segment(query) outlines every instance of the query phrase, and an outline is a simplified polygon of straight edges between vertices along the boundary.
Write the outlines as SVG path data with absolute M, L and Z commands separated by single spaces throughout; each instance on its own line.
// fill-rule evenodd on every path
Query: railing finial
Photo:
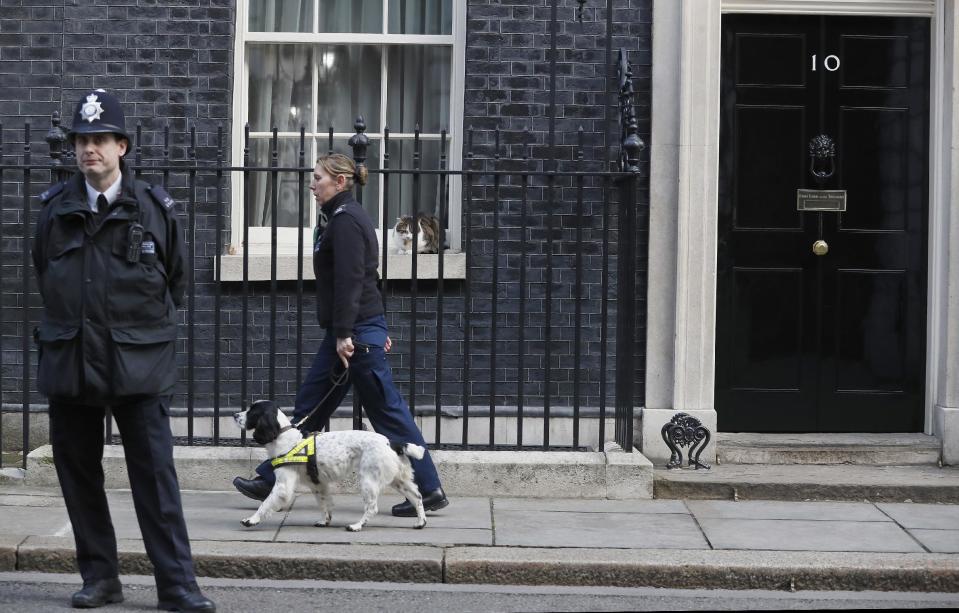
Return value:
M 633 99 L 634 95 L 633 82 L 633 77 L 625 49 L 620 49 L 618 63 L 619 91 L 622 135 L 621 146 L 621 158 L 620 162 L 622 171 L 636 173 L 640 172 L 639 163 L 639 156 L 645 145 L 638 135 L 638 123 L 635 113 Z
M 352 148 L 353 154 L 353 158 L 357 166 L 364 166 L 367 158 L 367 151 L 369 143 L 369 138 L 365 133 L 367 127 L 364 119 L 361 115 L 356 118 L 354 125 L 355 133 L 349 140 L 348 145 Z
M 59 169 L 63 164 L 62 160 L 64 152 L 64 144 L 67 140 L 67 136 L 64 130 L 60 127 L 61 119 L 59 111 L 53 111 L 51 118 L 51 128 L 46 135 L 45 139 L 48 144 L 53 166 Z
M 582 24 L 583 23 L 584 9 L 587 0 L 576 0 L 579 5 L 576 9 L 576 17 L 578 21 Z M 611 9 L 606 9 L 609 10 Z

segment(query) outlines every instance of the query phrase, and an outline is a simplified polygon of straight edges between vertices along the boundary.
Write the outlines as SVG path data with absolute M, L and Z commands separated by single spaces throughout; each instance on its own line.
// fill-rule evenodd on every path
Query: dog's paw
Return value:
M 346 526 L 346 530 L 352 532 L 358 532 L 362 530 L 363 526 L 364 525 L 360 522 L 357 523 L 349 525 Z
M 252 517 L 241 520 L 242 525 L 246 527 L 252 527 L 258 524 L 259 522 L 258 520 L 254 520 L 254 519 L 255 518 Z
M 316 527 L 327 527 L 331 524 L 329 519 L 325 520 L 321 520 L 317 521 L 313 524 L 315 528 Z
M 427 523 L 425 519 L 421 522 L 417 522 L 414 526 L 415 529 L 421 529 L 425 528 L 426 524 Z

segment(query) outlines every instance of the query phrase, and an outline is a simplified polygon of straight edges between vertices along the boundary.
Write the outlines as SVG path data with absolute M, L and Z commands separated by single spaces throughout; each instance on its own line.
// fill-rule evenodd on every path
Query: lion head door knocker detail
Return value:
M 708 444 L 711 437 L 709 431 L 698 419 L 687 414 L 681 412 L 674 415 L 669 423 L 665 424 L 661 431 L 662 438 L 671 451 L 671 457 L 666 467 L 669 469 L 682 467 L 682 454 L 680 447 L 691 446 L 688 453 L 689 457 L 688 465 L 697 468 L 711 469 L 710 465 L 700 461 L 699 457 Z
M 835 145 L 832 139 L 827 135 L 821 134 L 811 139 L 808 146 L 810 161 L 810 172 L 820 187 L 835 173 Z

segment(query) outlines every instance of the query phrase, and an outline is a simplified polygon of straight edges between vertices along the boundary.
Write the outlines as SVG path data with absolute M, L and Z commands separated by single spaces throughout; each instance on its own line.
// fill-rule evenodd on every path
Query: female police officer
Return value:
M 299 429 L 309 432 L 323 427 L 348 390 L 349 384 L 336 386 L 330 378 L 338 361 L 342 363 L 374 429 L 392 441 L 413 443 L 426 447 L 423 438 L 393 381 L 385 353 L 390 346 L 381 296 L 376 286 L 378 262 L 376 237 L 370 217 L 352 195 L 353 182 L 366 183 L 366 169 L 361 167 L 359 174 L 353 160 L 341 154 L 320 157 L 315 167 L 311 189 L 328 222 L 325 228 L 318 229 L 314 242 L 314 266 L 319 324 L 326 329 L 326 335 L 295 401 L 294 423 L 309 415 Z M 413 460 L 414 476 L 427 511 L 434 511 L 449 505 L 435 467 L 428 453 L 422 460 Z M 268 460 L 257 468 L 258 478 L 250 480 L 237 477 L 233 483 L 241 493 L 257 500 L 265 500 L 275 479 Z M 407 500 L 392 507 L 392 515 L 414 517 L 416 512 Z
M 176 378 L 176 309 L 184 296 L 182 241 L 171 199 L 162 189 L 137 180 L 122 159 L 129 146 L 122 107 L 113 96 L 98 88 L 85 94 L 76 107 L 69 137 L 74 146 L 80 173 L 44 192 L 32 254 L 44 307 L 42 320 L 35 333 L 40 350 L 38 388 L 49 399 L 50 432 L 54 461 L 75 538 L 77 561 L 84 585 L 72 598 L 73 607 L 92 608 L 124 600 L 118 574 L 117 545 L 106 499 L 102 463 L 105 407 L 109 406 L 121 434 L 135 508 L 147 552 L 153 565 L 161 610 L 215 611 L 214 603 L 203 596 L 197 587 L 172 453 L 172 439 L 168 416 L 170 397 Z

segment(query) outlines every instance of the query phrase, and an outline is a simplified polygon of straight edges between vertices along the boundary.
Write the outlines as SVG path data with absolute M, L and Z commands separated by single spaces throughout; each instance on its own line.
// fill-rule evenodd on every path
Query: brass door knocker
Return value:
M 827 135 L 821 134 L 811 139 L 809 143 L 810 168 L 810 172 L 821 188 L 825 181 L 832 177 L 835 171 L 835 145 L 832 139 Z

